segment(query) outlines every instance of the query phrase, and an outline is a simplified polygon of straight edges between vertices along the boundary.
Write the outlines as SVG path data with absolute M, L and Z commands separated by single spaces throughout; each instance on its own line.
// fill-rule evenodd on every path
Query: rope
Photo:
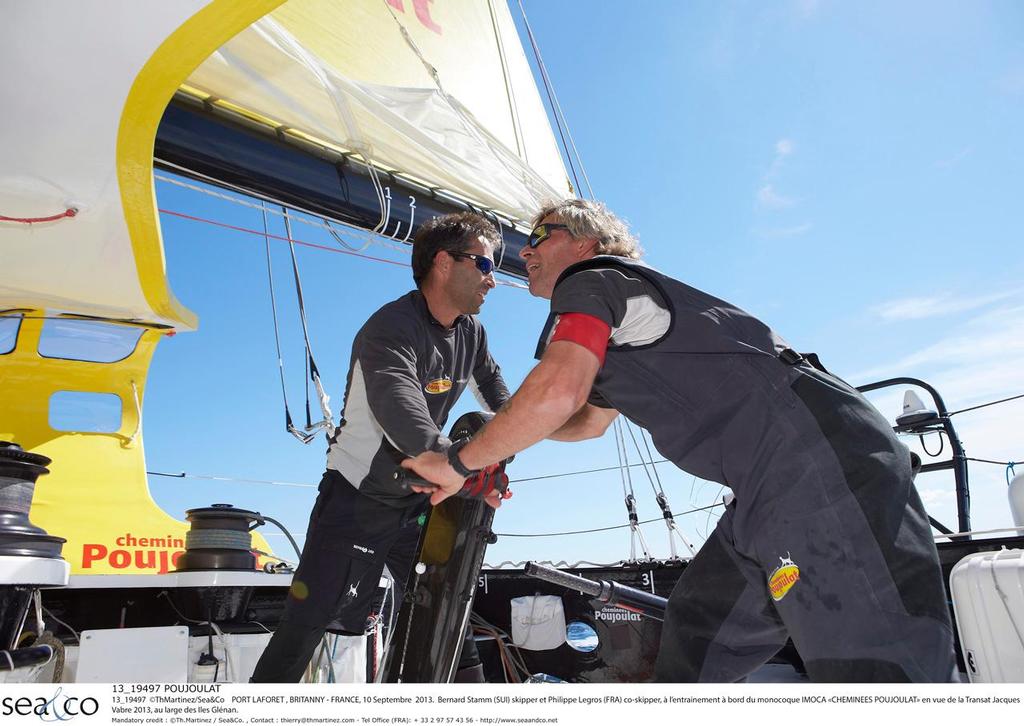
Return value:
M 359 252 L 371 244 L 375 244 L 390 249 L 408 253 L 408 245 L 393 244 L 380 237 L 360 228 L 340 222 L 336 223 L 343 225 L 347 234 L 366 238 L 366 243 L 357 248 L 341 240 L 338 231 L 324 218 L 320 216 L 320 223 L 301 216 L 295 216 L 295 208 L 291 207 L 290 215 L 292 220 L 312 227 L 330 232 L 343 248 Z M 258 204 L 241 198 L 157 174 L 154 174 L 154 179 L 241 206 L 282 217 L 284 213 L 266 207 L 266 203 L 261 199 Z M 306 215 L 311 213 L 299 209 Z M 243 194 L 240 190 L 237 194 Z
M 159 212 L 167 215 L 246 233 L 262 237 L 267 236 L 271 239 L 288 242 L 288 238 L 272 234 L 266 235 L 261 231 L 217 221 L 210 219 L 161 208 Z M 382 258 L 353 251 L 331 247 L 297 239 L 292 239 L 291 243 L 329 252 L 344 254 L 369 260 L 407 268 L 412 266 L 408 263 Z M 525 290 L 528 286 L 515 282 L 504 280 L 496 280 L 496 284 Z
M 74 208 L 69 208 L 61 213 L 43 217 L 11 217 L 0 214 L 0 222 L 9 222 L 27 224 L 41 223 L 58 221 L 67 218 L 73 218 L 78 214 L 78 210 Z
M 76 642 L 80 642 L 80 638 L 77 631 L 65 622 L 56 617 L 53 613 L 44 606 L 43 611 L 50 619 L 56 622 L 68 630 L 74 638 Z
M 1005 476 L 1008 487 L 1011 482 L 1011 478 L 1015 473 L 1015 466 L 1022 462 L 1008 461 L 999 461 L 991 460 L 969 457 L 965 457 L 965 460 L 1004 466 L 1006 467 Z
M 193 529 L 186 532 L 185 541 L 185 549 L 230 549 L 247 551 L 251 549 L 251 534 L 247 531 L 211 529 L 197 530 Z
M 979 409 L 1022 398 L 1024 398 L 1024 394 L 1021 394 L 991 402 L 955 411 L 947 414 L 949 417 L 965 412 Z
M 985 530 L 935 534 L 934 539 L 951 539 L 959 537 L 973 536 L 987 534 L 994 534 L 1004 532 L 1009 532 L 1024 533 L 1024 526 Z
M 410 267 L 411 265 L 407 263 L 373 256 L 295 239 L 290 240 L 280 235 L 268 234 L 269 238 L 285 242 L 291 242 L 295 244 L 331 252 L 344 254 L 403 267 Z M 263 232 L 256 230 L 183 213 L 162 208 L 157 211 L 163 214 L 193 221 L 205 223 L 224 228 L 256 235 L 261 237 L 265 236 Z
M 355 247 L 348 244 L 334 228 L 329 221 L 324 218 L 322 220 L 327 230 L 330 234 L 343 248 L 356 252 L 361 252 L 374 242 L 374 238 L 372 236 L 360 247 Z M 301 218 L 296 217 L 297 220 L 301 220 Z M 389 245 L 388 246 L 393 248 L 393 246 Z
M 272 523 L 279 528 L 292 546 L 295 552 L 297 557 L 301 558 L 301 550 L 298 546 L 295 540 L 288 529 L 279 521 L 271 517 L 265 515 L 261 515 L 265 521 Z
M 301 324 L 304 338 L 307 368 L 306 385 L 306 434 L 311 435 L 325 429 L 330 437 L 336 432 L 333 423 L 333 415 L 329 407 L 329 398 L 323 388 L 318 369 L 315 362 L 308 333 L 303 294 L 289 216 L 286 208 L 282 207 L 291 258 Z M 322 419 L 314 425 L 311 420 L 309 397 L 309 382 L 310 378 L 315 385 L 321 409 Z

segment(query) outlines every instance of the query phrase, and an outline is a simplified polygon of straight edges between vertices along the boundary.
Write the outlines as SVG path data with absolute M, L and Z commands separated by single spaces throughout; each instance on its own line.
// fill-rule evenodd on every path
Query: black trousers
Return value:
M 799 401 L 778 416 L 777 427 L 798 438 L 804 453 L 798 465 L 790 466 L 774 497 L 744 503 L 738 494 L 714 532 L 680 578 L 668 601 L 656 671 L 661 682 L 729 682 L 739 680 L 767 661 L 791 638 L 812 680 L 822 682 L 948 682 L 955 676 L 952 629 L 935 546 L 921 499 L 913 485 L 909 452 L 896 440 L 886 422 L 847 384 L 812 370 L 792 386 Z
M 385 564 L 394 578 L 394 612 L 400 608 L 406 582 L 416 558 L 423 517 L 428 507 L 426 501 L 401 509 L 388 506 L 361 494 L 336 472 L 328 469 L 321 482 L 318 496 L 310 517 L 305 545 L 289 592 L 284 615 L 254 671 L 252 682 L 299 682 L 326 629 L 347 634 L 363 634 L 372 611 L 378 604 L 374 600 Z M 463 661 L 472 662 L 476 651 L 471 641 L 463 649 Z

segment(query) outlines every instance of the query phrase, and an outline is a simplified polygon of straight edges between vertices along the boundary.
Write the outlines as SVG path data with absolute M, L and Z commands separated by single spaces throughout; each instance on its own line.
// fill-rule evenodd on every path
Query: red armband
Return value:
M 603 365 L 611 330 L 609 325 L 597 317 L 583 313 L 566 313 L 560 315 L 550 338 L 550 343 L 563 340 L 571 341 L 585 348 L 595 354 L 599 361 L 599 365 Z

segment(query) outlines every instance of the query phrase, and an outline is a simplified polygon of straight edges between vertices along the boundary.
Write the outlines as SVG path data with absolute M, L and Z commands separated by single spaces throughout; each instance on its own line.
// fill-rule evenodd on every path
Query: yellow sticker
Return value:
M 446 393 L 452 389 L 452 380 L 445 378 L 432 380 L 423 388 L 427 393 L 434 394 L 439 394 Z
M 773 571 L 769 578 L 768 584 L 771 596 L 774 601 L 780 601 L 799 580 L 800 576 L 799 567 L 789 558 L 780 558 L 781 565 Z

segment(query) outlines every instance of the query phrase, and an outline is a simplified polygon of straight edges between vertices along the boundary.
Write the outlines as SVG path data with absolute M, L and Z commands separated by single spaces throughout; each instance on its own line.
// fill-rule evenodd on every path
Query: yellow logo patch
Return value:
M 427 393 L 434 394 L 439 394 L 446 393 L 452 389 L 452 380 L 445 378 L 432 380 L 423 388 Z
M 790 558 L 780 558 L 780 566 L 773 571 L 768 580 L 768 585 L 771 596 L 774 601 L 780 601 L 800 579 L 800 569 Z

